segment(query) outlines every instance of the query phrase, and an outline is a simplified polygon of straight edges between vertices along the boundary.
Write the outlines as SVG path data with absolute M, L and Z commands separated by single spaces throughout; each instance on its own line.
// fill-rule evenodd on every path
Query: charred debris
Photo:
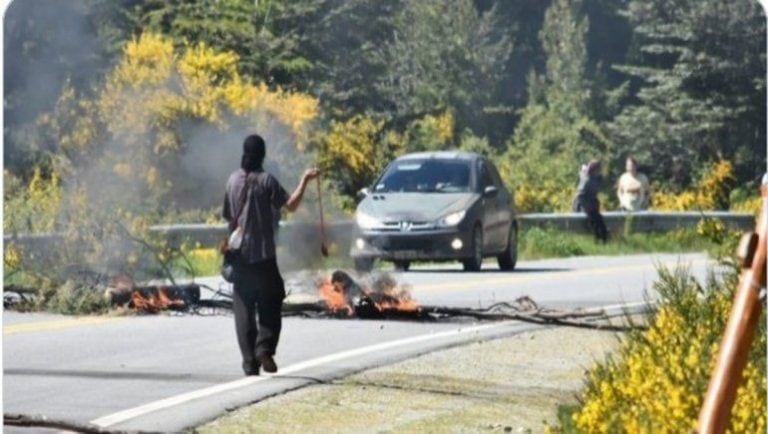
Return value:
M 410 288 L 399 285 L 395 278 L 387 273 L 374 273 L 356 277 L 342 270 L 336 270 L 331 275 L 315 278 L 309 292 L 305 292 L 305 301 L 284 303 L 283 316 L 336 319 L 358 319 L 428 321 L 491 321 L 516 320 L 545 325 L 557 325 L 620 331 L 643 327 L 637 324 L 617 325 L 608 321 L 604 311 L 591 309 L 560 310 L 541 307 L 531 298 L 524 296 L 510 302 L 499 302 L 485 308 L 466 308 L 460 307 L 420 305 L 411 298 Z M 215 315 L 228 313 L 232 307 L 231 291 L 224 287 L 216 289 L 206 285 L 194 283 L 167 285 L 133 285 L 127 280 L 118 280 L 105 290 L 104 296 L 113 308 L 132 310 L 138 314 L 154 314 L 165 311 L 180 314 Z M 8 294 L 13 294 L 13 288 L 6 288 L 5 307 L 13 309 L 13 300 L 29 296 L 20 290 L 10 300 Z

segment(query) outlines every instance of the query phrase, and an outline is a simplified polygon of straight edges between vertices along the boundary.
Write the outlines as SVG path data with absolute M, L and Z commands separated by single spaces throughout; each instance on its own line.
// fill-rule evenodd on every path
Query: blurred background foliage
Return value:
M 523 0 L 461 0 L 448 5 L 440 0 L 379 2 L 368 0 L 187 0 L 173 3 L 156 0 L 30 0 L 11 4 L 6 15 L 4 55 L 19 60 L 5 65 L 5 159 L 7 211 L 18 214 L 13 198 L 45 180 L 68 192 L 84 166 L 102 166 L 103 175 L 141 180 L 138 209 L 192 216 L 191 209 L 211 210 L 219 201 L 207 193 L 190 201 L 183 185 L 192 175 L 179 169 L 185 157 L 202 158 L 206 153 L 190 152 L 201 125 L 217 127 L 223 140 L 208 132 L 208 147 L 238 148 L 240 131 L 280 130 L 272 133 L 275 165 L 290 174 L 296 149 L 323 168 L 346 210 L 352 209 L 358 190 L 370 184 L 378 171 L 399 154 L 421 150 L 464 149 L 482 152 L 498 163 L 508 185 L 518 191 L 518 205 L 523 212 L 567 211 L 581 164 L 594 157 L 604 161 L 606 208 L 615 207 L 612 191 L 627 155 L 635 156 L 656 187 L 654 206 L 659 209 L 750 209 L 751 196 L 732 191 L 753 188 L 765 167 L 765 20 L 757 1 L 555 0 L 530 3 Z M 704 179 L 722 182 L 715 196 L 705 197 Z M 26 228 L 52 229 L 41 222 Z M 729 164 L 730 176 L 719 174 Z M 236 167 L 236 151 L 228 164 Z
M 4 232 L 62 232 L 73 244 L 62 243 L 69 263 L 90 263 L 134 269 L 142 265 L 142 254 L 173 256 L 162 244 L 144 244 L 147 226 L 161 222 L 216 222 L 227 174 L 238 165 L 242 137 L 254 131 L 266 136 L 269 147 L 267 166 L 290 189 L 305 166 L 318 164 L 341 212 L 353 211 L 359 189 L 369 186 L 391 159 L 408 152 L 459 148 L 484 154 L 498 165 L 522 212 L 568 211 L 582 164 L 595 157 L 604 161 L 603 205 L 616 209 L 614 188 L 628 155 L 635 156 L 654 186 L 652 208 L 663 210 L 727 209 L 757 211 L 756 186 L 765 168 L 765 21 L 761 7 L 755 1 L 677 0 L 460 0 L 449 3 L 437 0 L 186 0 L 175 2 L 155 0 L 27 0 L 10 3 L 5 19 L 4 65 Z

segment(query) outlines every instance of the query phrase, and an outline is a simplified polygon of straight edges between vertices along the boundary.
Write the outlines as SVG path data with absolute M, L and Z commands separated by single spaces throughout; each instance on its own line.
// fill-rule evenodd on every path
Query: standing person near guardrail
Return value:
M 619 179 L 617 187 L 617 196 L 622 210 L 629 211 L 636 211 L 647 210 L 650 202 L 650 185 L 646 176 L 638 171 L 636 160 L 632 156 L 627 157 L 625 165 L 626 171 Z
M 305 171 L 297 188 L 290 196 L 275 177 L 263 170 L 263 163 L 266 152 L 264 139 L 257 135 L 250 135 L 244 141 L 241 168 L 231 174 L 226 185 L 226 195 L 223 207 L 223 218 L 229 222 L 229 231 L 242 230 L 242 239 L 234 263 L 234 274 L 233 307 L 238 344 L 242 355 L 242 367 L 246 375 L 258 375 L 261 368 L 270 373 L 278 370 L 273 358 L 280 337 L 282 304 L 285 297 L 284 283 L 276 262 L 274 210 L 284 208 L 292 212 L 299 206 L 309 181 L 320 176 L 317 168 Z
M 573 212 L 585 212 L 587 216 L 587 222 L 595 237 L 599 241 L 606 243 L 608 236 L 608 232 L 603 218 L 600 212 L 600 203 L 598 198 L 598 194 L 602 180 L 601 169 L 601 165 L 598 160 L 594 159 L 587 164 L 582 166 L 580 173 L 580 178 L 576 196 L 573 203 Z

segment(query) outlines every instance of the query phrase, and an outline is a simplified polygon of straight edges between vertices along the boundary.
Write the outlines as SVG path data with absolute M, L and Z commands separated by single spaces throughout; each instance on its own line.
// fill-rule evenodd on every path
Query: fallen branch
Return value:
M 466 317 L 484 321 L 492 321 L 515 320 L 544 325 L 555 325 L 611 331 L 624 331 L 645 329 L 645 326 L 633 324 L 625 325 L 611 324 L 603 321 L 609 318 L 603 311 L 599 310 L 584 311 L 580 310 L 567 311 L 557 310 L 544 310 L 536 308 L 528 310 L 516 310 L 511 303 L 500 303 L 485 309 L 459 308 L 443 306 L 423 306 L 417 311 L 386 311 L 380 312 L 382 318 L 389 318 L 423 320 L 437 320 L 448 317 Z M 329 312 L 322 302 L 310 303 L 284 304 L 283 309 L 283 316 L 304 316 L 334 318 L 356 318 L 342 314 L 336 314 Z M 499 308 L 503 306 L 507 307 L 506 311 Z

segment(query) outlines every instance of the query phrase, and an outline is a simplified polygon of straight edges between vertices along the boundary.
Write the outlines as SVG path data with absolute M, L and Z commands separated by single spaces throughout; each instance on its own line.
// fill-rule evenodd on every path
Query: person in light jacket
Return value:
M 648 178 L 643 174 L 638 172 L 636 160 L 631 156 L 627 157 L 625 165 L 626 171 L 619 179 L 617 187 L 617 196 L 622 210 L 629 211 L 636 211 L 647 210 L 649 206 L 651 192 Z

